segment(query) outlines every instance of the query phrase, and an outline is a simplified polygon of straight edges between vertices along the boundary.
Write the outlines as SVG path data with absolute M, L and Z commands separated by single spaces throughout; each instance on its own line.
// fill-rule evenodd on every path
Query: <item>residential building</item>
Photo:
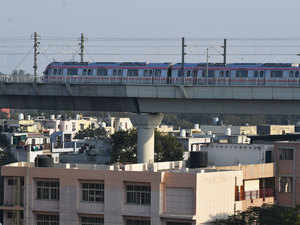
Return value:
M 276 200 L 279 205 L 295 207 L 295 206 L 300 205 L 300 142 L 277 142 L 274 146 L 274 156 L 276 164 Z
M 147 164 L 113 165 L 56 164 L 50 168 L 41 168 L 22 162 L 9 164 L 3 167 L 1 172 L 4 177 L 4 204 L 0 207 L 4 212 L 4 224 L 9 225 L 16 221 L 20 224 L 49 224 L 50 220 L 53 224 L 84 225 L 82 224 L 127 225 L 201 225 L 208 224 L 218 218 L 222 218 L 253 205 L 260 205 L 264 203 L 272 203 L 274 198 L 271 192 L 263 188 L 264 179 L 273 176 L 274 167 L 273 163 L 265 164 L 215 168 L 189 169 L 184 166 L 184 161 Z
M 286 134 L 295 133 L 295 125 L 258 125 L 257 128 L 257 135 L 279 135 Z

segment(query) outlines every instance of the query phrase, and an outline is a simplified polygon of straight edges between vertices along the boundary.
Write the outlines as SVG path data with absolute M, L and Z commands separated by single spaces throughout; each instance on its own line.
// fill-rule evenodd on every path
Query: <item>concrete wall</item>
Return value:
M 235 186 L 238 186 L 242 184 L 242 171 L 234 171 L 230 172 L 219 172 L 211 174 L 209 173 L 197 173 L 197 191 L 196 200 L 197 224 L 205 223 L 219 218 L 223 218 L 234 213 L 235 210 L 241 210 L 235 202 Z M 211 195 L 207 195 L 206 193 L 211 193 Z
M 218 166 L 228 166 L 242 164 L 256 164 L 265 163 L 265 152 L 273 149 L 272 145 L 254 144 L 222 144 L 214 143 L 207 146 L 202 146 L 200 151 L 208 151 L 208 164 Z
M 231 87 L 181 86 L 123 85 L 101 85 L 91 84 L 87 85 L 73 84 L 69 85 L 63 84 L 48 84 L 40 83 L 36 84 L 24 83 L 8 83 L 2 85 L 0 97 L 0 107 L 16 108 L 23 109 L 39 109 L 87 111 L 102 111 L 133 112 L 137 113 L 144 112 L 167 112 L 190 113 L 234 113 L 257 114 L 297 114 L 300 110 L 300 104 L 296 104 L 300 99 L 299 87 L 241 87 L 235 86 Z

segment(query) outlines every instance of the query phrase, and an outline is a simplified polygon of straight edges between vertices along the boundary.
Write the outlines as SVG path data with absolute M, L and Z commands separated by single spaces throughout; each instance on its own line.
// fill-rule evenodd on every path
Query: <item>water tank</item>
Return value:
M 199 124 L 194 124 L 194 129 L 199 130 Z
M 81 119 L 81 115 L 80 114 L 76 114 L 76 120 L 80 120 Z
M 101 127 L 104 128 L 106 127 L 106 123 L 104 122 L 105 121 L 101 122 Z
M 232 134 L 231 129 L 232 128 L 227 128 L 225 132 L 225 135 L 230 136 L 231 136 L 231 132 Z
M 194 152 L 190 152 L 189 164 L 189 168 L 196 168 L 207 167 L 208 165 L 208 152 L 206 151 L 196 151 Z
M 26 118 L 28 119 L 26 120 L 31 120 L 31 116 L 29 115 L 28 114 Z
M 18 120 L 24 120 L 24 114 L 22 113 L 21 112 L 18 116 Z
M 35 167 L 53 167 L 54 162 L 52 157 L 47 155 L 38 155 L 35 159 Z
M 59 114 L 57 115 L 57 119 L 61 119 L 62 116 Z
M 53 114 L 51 115 L 50 116 L 50 120 L 55 120 L 55 115 Z
M 186 130 L 185 129 L 181 129 L 180 132 L 180 137 L 186 137 Z

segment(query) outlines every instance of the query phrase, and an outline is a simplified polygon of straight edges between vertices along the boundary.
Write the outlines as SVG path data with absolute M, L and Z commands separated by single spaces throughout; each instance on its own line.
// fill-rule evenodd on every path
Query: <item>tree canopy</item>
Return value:
M 74 138 L 77 139 L 83 139 L 87 137 L 91 138 L 95 137 L 93 138 L 105 138 L 107 137 L 107 133 L 105 129 L 101 127 L 95 129 L 89 128 L 82 130 L 81 130 L 75 134 Z
M 117 162 L 126 163 L 124 162 L 137 163 L 137 131 L 134 129 L 127 131 L 119 131 L 112 135 L 111 136 L 112 149 L 111 156 L 111 163 Z M 155 162 L 171 161 L 175 161 L 182 160 L 184 149 L 183 147 L 174 136 L 170 135 L 163 135 L 159 132 L 155 131 Z
M 300 216 L 299 207 L 294 208 L 286 207 L 275 205 L 264 205 L 261 207 L 250 207 L 247 211 L 240 212 L 236 215 L 230 216 L 226 219 L 217 220 L 213 223 L 216 225 L 300 225 Z

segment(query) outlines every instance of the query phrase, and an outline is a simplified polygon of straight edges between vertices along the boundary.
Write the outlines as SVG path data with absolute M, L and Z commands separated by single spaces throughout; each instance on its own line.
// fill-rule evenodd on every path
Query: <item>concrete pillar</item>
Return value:
M 154 130 L 161 122 L 163 118 L 163 114 L 159 113 L 154 114 L 142 113 L 140 114 L 134 114 L 130 117 L 133 124 L 137 129 L 137 162 L 140 163 L 149 163 L 154 162 Z

